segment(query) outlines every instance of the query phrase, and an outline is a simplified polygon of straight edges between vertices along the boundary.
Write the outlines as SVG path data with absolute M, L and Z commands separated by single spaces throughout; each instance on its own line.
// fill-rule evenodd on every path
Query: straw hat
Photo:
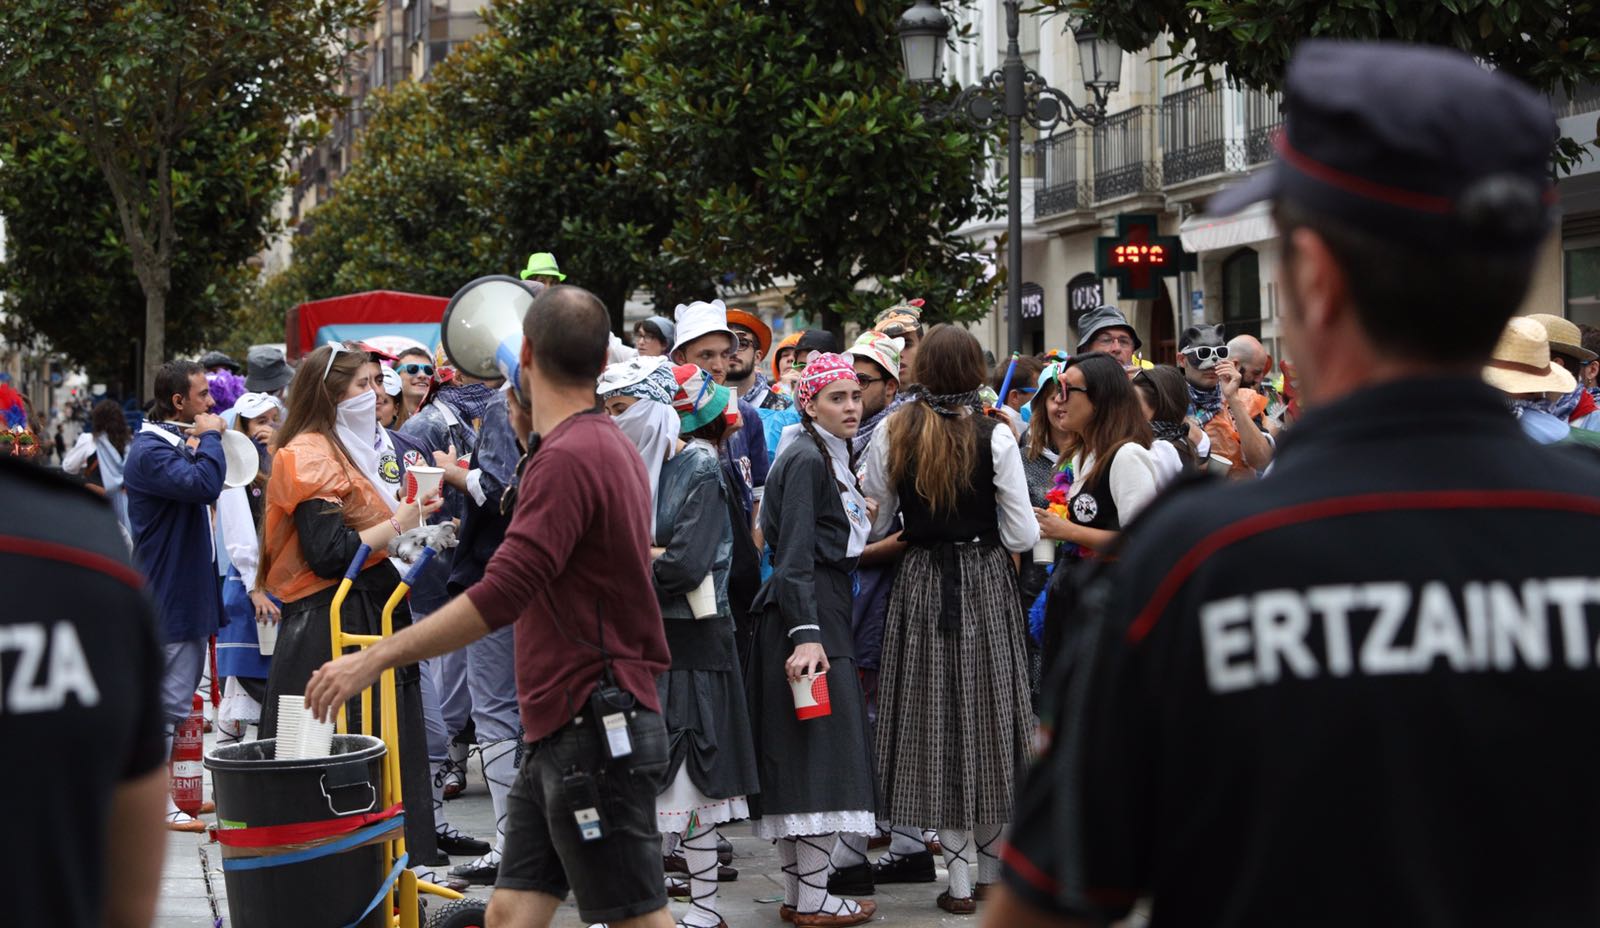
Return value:
M 1562 317 L 1543 313 L 1528 316 L 1545 326 L 1549 338 L 1550 348 L 1554 352 L 1585 363 L 1596 360 L 1597 356 L 1594 352 L 1582 347 L 1582 335 L 1577 325 Z
M 1508 321 L 1483 373 L 1483 378 L 1491 386 L 1508 394 L 1569 393 L 1577 386 L 1574 376 L 1561 366 L 1551 363 L 1548 333 L 1541 323 L 1531 317 L 1514 317 Z

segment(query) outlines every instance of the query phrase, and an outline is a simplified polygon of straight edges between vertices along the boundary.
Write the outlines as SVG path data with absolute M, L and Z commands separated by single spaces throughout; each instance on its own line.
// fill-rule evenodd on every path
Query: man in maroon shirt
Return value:
M 528 752 L 509 797 L 504 853 L 486 921 L 491 925 L 547 925 L 569 889 L 575 893 L 581 917 L 590 923 L 670 928 L 654 802 L 667 766 L 668 750 L 654 678 L 671 664 L 662 621 L 650 584 L 650 494 L 644 465 L 631 442 L 595 406 L 594 385 L 606 359 L 610 320 L 600 300 L 578 287 L 556 286 L 537 298 L 525 317 L 521 364 L 523 395 L 531 398 L 532 454 L 526 462 L 510 527 L 480 581 L 429 618 L 366 650 L 329 663 L 316 672 L 306 690 L 307 707 L 321 719 L 372 683 L 383 670 L 461 648 L 492 630 L 514 622 L 518 695 Z

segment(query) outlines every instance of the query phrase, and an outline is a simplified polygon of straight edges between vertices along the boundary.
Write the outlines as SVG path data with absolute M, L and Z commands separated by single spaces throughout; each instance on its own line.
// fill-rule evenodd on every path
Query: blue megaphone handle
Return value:
M 414 586 L 421 573 L 436 555 L 437 551 L 433 547 L 429 546 L 424 548 L 421 554 L 405 575 L 402 582 L 409 587 Z
M 519 357 L 522 337 L 519 333 L 502 339 L 496 350 L 496 364 L 515 392 L 519 400 L 521 399 L 520 364 Z
M 361 543 L 344 575 L 345 579 L 355 580 L 360 572 L 364 563 L 370 555 L 372 549 L 369 544 Z

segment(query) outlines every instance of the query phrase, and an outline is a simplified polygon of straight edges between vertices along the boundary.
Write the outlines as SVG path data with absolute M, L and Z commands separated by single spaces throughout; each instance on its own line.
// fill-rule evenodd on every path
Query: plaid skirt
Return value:
M 887 611 L 879 686 L 875 752 L 887 818 L 897 824 L 925 828 L 970 829 L 979 824 L 1001 824 L 1011 820 L 1016 786 L 1031 757 L 1030 696 L 1024 625 L 1015 572 L 1010 557 L 997 545 L 959 545 L 955 556 L 960 572 L 960 626 L 941 632 L 941 566 L 937 552 L 923 548 L 910 548 L 901 564 Z

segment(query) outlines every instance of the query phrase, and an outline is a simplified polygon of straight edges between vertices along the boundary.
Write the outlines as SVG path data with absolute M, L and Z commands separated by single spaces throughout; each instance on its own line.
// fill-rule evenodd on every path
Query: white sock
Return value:
M 496 820 L 496 833 L 493 845 L 493 852 L 498 863 L 498 854 L 503 850 L 507 812 L 507 798 L 517 775 L 517 739 L 505 739 L 480 745 L 480 758 L 482 774 L 486 782 Z
M 1001 868 L 999 840 L 1004 826 L 997 824 L 979 824 L 976 829 L 975 836 L 977 848 L 978 876 L 978 884 L 991 884 L 999 881 Z
M 449 824 L 447 816 L 444 809 L 442 763 L 430 763 L 430 784 L 433 815 L 437 833 L 442 836 L 449 835 L 453 830 Z
M 687 928 L 715 928 L 721 921 L 717 911 L 718 878 L 717 841 L 718 830 L 713 828 L 695 835 L 683 837 L 682 844 L 690 876 L 691 908 L 680 922 Z
M 938 837 L 943 848 L 943 853 L 949 877 L 948 884 L 949 896 L 954 899 L 966 899 L 972 896 L 971 872 L 975 864 L 975 849 L 971 841 L 971 833 L 963 830 L 939 830 Z
M 855 901 L 840 899 L 827 892 L 826 886 L 829 873 L 829 846 L 834 836 L 830 834 L 819 836 L 801 836 L 796 839 L 797 862 L 799 881 L 799 901 L 795 908 L 798 914 L 853 915 L 861 911 Z
M 891 844 L 885 856 L 888 861 L 916 854 L 926 853 L 927 849 L 922 832 L 918 829 L 901 826 L 891 825 Z
M 662 851 L 663 857 L 683 856 L 680 852 L 681 835 L 675 833 L 662 834 Z
M 831 863 L 834 870 L 866 864 L 867 860 L 866 854 L 868 837 L 863 835 L 840 833 L 831 857 Z
M 779 839 L 777 843 L 785 892 L 785 904 L 794 909 L 798 903 L 798 890 L 797 843 L 795 838 L 785 837 Z

